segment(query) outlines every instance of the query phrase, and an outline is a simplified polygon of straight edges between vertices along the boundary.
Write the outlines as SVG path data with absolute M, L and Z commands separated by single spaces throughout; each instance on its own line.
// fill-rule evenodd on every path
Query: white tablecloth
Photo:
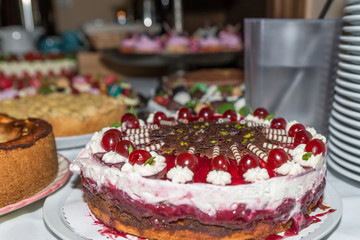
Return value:
M 30 205 L 5 215 L 0 217 L 0 239 L 13 240 L 25 240 L 29 239 L 34 240 L 45 240 L 58 239 L 56 235 L 52 233 L 43 221 L 42 212 L 42 208 L 45 198 Z M 347 179 L 330 170 L 328 172 L 327 180 L 337 191 L 342 198 L 343 202 L 343 213 L 341 221 L 338 225 L 327 237 L 327 239 L 334 240 L 345 240 L 360 239 L 360 223 L 359 219 L 360 213 L 360 209 L 359 205 L 360 201 L 360 183 Z

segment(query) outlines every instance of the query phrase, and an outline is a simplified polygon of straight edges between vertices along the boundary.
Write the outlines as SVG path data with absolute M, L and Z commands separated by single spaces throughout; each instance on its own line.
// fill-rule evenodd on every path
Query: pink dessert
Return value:
M 146 35 L 141 35 L 136 43 L 134 47 L 136 52 L 141 53 L 156 53 L 162 51 L 162 47 L 159 40 L 155 38 L 154 40 Z
M 175 35 L 171 35 L 167 40 L 165 43 L 165 50 L 169 52 L 176 53 L 182 53 L 187 52 L 189 51 L 190 41 L 187 37 L 183 36 Z
M 242 46 L 242 44 L 240 36 L 238 34 L 223 30 L 224 31 L 220 31 L 219 35 L 220 43 L 224 51 L 225 50 L 241 50 Z
M 134 52 L 134 50 L 138 40 L 137 41 L 137 36 L 133 35 L 126 38 L 121 42 L 120 47 L 120 51 L 126 53 L 130 53 Z
M 211 36 L 207 36 L 209 37 L 200 38 L 199 41 L 199 51 L 202 52 L 217 52 L 221 50 L 221 47 L 219 38 Z
M 86 201 L 90 209 L 101 222 L 119 231 L 150 239 L 263 239 L 274 234 L 288 230 L 295 234 L 313 222 L 308 214 L 320 205 L 326 182 L 326 138 L 311 128 L 295 121 L 288 121 L 283 118 L 274 118 L 263 108 L 256 109 L 253 114 L 241 116 L 231 109 L 222 115 L 214 114 L 210 108 L 204 108 L 194 117 L 187 108 L 181 108 L 175 116 L 167 116 L 160 111 L 149 116 L 146 124 L 128 112 L 121 120 L 121 126 L 105 128 L 95 134 L 70 167 L 72 171 L 80 174 Z

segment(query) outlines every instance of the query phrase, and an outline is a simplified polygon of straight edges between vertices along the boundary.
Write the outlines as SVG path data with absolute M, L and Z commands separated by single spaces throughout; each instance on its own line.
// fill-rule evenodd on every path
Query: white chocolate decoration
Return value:
M 282 129 L 275 129 L 269 128 L 265 128 L 261 131 L 266 134 L 282 135 L 286 135 L 286 130 Z
M 213 151 L 213 155 L 212 156 L 213 158 L 217 157 L 220 153 L 220 147 L 218 146 L 214 146 Z
M 255 145 L 251 143 L 250 142 L 247 146 L 248 149 L 257 156 L 264 161 L 267 162 L 268 158 L 268 156 L 265 152 L 260 149 Z
M 285 152 L 290 153 L 291 153 L 292 149 L 286 148 L 287 147 L 282 147 L 282 146 L 266 142 L 263 143 L 263 148 L 272 149 L 283 149 Z
M 238 149 L 236 145 L 234 143 L 230 148 L 238 164 L 241 159 L 241 157 Z
M 270 140 L 273 140 L 278 141 L 282 143 L 294 143 L 294 137 L 284 136 L 282 135 L 269 134 L 265 135 L 265 137 Z

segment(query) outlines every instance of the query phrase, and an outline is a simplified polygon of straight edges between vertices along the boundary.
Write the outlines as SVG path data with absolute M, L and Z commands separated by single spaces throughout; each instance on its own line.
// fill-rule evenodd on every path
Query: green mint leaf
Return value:
M 129 155 L 133 152 L 133 148 L 131 144 L 129 146 Z
M 247 116 L 249 114 L 253 114 L 253 110 L 251 108 L 247 103 L 246 105 L 242 107 L 239 111 L 239 114 L 242 116 Z
M 219 109 L 217 109 L 220 114 L 224 114 L 225 112 L 225 111 L 229 110 L 233 110 L 235 111 L 234 105 L 231 103 L 225 103 L 221 105 L 217 108 Z
M 275 114 L 275 113 L 275 112 L 268 115 L 263 119 L 265 120 L 271 120 Z
M 134 115 L 137 119 L 139 119 L 137 115 L 134 110 L 133 106 L 131 106 L 130 111 L 130 113 Z
M 155 158 L 156 157 L 151 157 L 147 160 L 146 161 L 144 164 L 144 166 L 148 164 L 152 164 L 152 163 Z
M 221 92 L 228 92 L 232 91 L 233 87 L 234 86 L 229 85 L 228 86 L 220 87 L 218 87 L 218 91 Z
M 187 104 L 187 107 L 193 109 L 195 108 L 198 103 L 198 99 L 194 99 L 190 100 Z
M 304 160 L 305 161 L 310 160 L 308 159 L 312 156 L 312 152 L 308 152 L 306 153 L 302 156 L 303 161 Z
M 114 122 L 116 123 L 112 123 L 111 126 L 112 127 L 121 127 L 121 122 Z

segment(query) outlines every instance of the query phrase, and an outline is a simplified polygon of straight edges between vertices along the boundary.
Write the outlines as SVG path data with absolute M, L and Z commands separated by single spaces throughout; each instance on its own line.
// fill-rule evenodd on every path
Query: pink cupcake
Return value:
M 136 43 L 134 48 L 137 53 L 157 53 L 162 51 L 162 47 L 160 41 L 157 39 L 153 39 L 145 35 L 141 35 Z
M 167 40 L 165 43 L 165 49 L 167 52 L 176 53 L 184 53 L 189 51 L 190 44 L 190 40 L 187 37 L 178 35 L 171 35 Z
M 120 51 L 126 53 L 130 53 L 134 52 L 134 49 L 137 42 L 137 37 L 135 36 L 129 36 L 123 40 L 120 45 Z
M 199 51 L 202 52 L 219 52 L 221 49 L 220 41 L 219 38 L 212 36 L 207 36 L 209 37 L 200 38 L 199 41 Z
M 234 32 L 231 32 L 227 30 L 221 30 L 219 34 L 219 38 L 222 49 L 226 51 L 238 51 L 242 49 L 242 42 L 240 37 L 238 33 Z

